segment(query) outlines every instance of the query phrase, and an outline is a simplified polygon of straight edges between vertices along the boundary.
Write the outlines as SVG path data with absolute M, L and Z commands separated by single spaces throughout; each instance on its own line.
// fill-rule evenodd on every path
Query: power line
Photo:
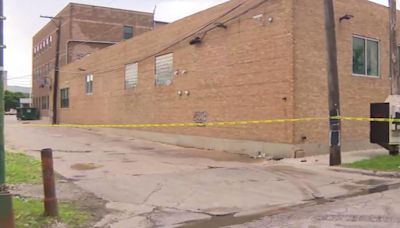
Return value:
M 141 62 L 147 59 L 155 56 L 182 42 L 187 39 L 200 32 L 204 29 L 213 24 L 220 19 L 228 15 L 234 11 L 239 8 L 245 3 L 246 3 L 246 0 L 245 0 L 240 3 L 234 7 L 230 9 L 221 15 L 210 21 L 204 25 L 177 41 L 176 41 L 169 45 L 147 56 L 141 58 L 134 61 L 132 62 Z M 230 22 L 233 20 L 238 18 L 252 10 L 256 8 L 257 8 L 265 3 L 270 0 L 264 0 L 260 2 L 259 2 L 251 7 L 250 7 L 237 15 L 234 16 L 222 22 L 221 23 L 221 24 L 225 24 Z M 101 71 L 94 71 L 90 73 L 95 73 L 97 74 L 111 72 L 120 69 L 124 68 L 124 65 L 122 65 L 122 67 L 119 63 L 118 65 L 110 66 L 115 68 Z M 62 73 L 66 73 L 79 74 L 85 73 L 84 71 L 78 72 L 59 71 Z M 210 28 L 203 32 L 205 34 L 219 27 L 214 25 L 212 28 Z

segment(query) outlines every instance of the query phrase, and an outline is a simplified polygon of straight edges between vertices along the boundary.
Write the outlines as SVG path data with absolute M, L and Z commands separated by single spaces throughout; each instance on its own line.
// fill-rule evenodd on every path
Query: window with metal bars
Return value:
M 172 83 L 173 71 L 173 53 L 168 53 L 170 54 L 160 55 L 162 56 L 157 56 L 155 60 L 155 84 L 158 85 L 169 85 Z
M 132 64 L 127 64 L 125 67 L 125 89 L 129 89 L 134 88 L 137 86 L 138 80 L 138 63 L 134 63 Z

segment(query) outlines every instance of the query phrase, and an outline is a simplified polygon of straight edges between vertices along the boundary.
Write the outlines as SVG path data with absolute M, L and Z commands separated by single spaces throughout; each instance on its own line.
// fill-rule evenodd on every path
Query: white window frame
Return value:
M 126 64 L 125 67 L 124 84 L 124 88 L 127 89 L 133 89 L 137 87 L 138 83 L 138 64 L 137 62 L 135 63 Z M 129 70 L 135 70 L 132 72 L 134 72 L 132 77 L 128 77 Z
M 93 74 L 88 74 L 86 75 L 85 76 L 85 91 L 86 95 L 92 95 L 93 93 Z
M 358 77 L 365 77 L 378 79 L 381 78 L 381 55 L 380 40 L 378 39 L 353 34 L 352 37 L 351 41 L 352 43 L 352 48 L 351 69 L 352 75 Z M 365 72 L 367 73 L 368 64 L 367 63 L 367 46 L 368 42 L 366 41 L 372 41 L 377 42 L 378 46 L 378 75 L 358 74 L 353 72 L 353 57 L 354 45 L 353 38 L 355 38 L 364 39 L 365 41 L 365 61 Z

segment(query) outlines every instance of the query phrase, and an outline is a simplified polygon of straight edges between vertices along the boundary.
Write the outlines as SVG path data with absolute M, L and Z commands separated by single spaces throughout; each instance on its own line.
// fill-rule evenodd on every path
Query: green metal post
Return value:
M 5 73 L 4 68 L 4 57 L 3 55 L 5 46 L 3 42 L 3 22 L 5 18 L 3 15 L 3 0 L 0 0 L 0 78 L 0 131 L 0 191 L 2 191 L 2 189 L 5 184 L 5 159 L 4 138 L 4 87 L 3 82 L 4 84 L 4 78 L 3 78 Z

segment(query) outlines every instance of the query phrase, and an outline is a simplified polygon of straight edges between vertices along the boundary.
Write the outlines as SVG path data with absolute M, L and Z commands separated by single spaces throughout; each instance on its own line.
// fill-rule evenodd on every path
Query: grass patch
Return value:
M 44 209 L 43 202 L 40 200 L 20 198 L 14 197 L 13 202 L 16 223 L 16 227 L 19 228 L 29 227 L 30 228 L 40 228 L 51 227 L 51 225 L 57 222 L 57 221 L 67 225 L 67 227 L 75 227 L 73 228 L 85 227 L 90 219 L 91 219 L 91 215 L 87 212 L 82 211 L 71 203 L 59 203 L 59 218 L 54 218 L 44 217 L 43 214 Z
M 70 227 L 76 228 L 87 227 L 88 222 L 92 219 L 92 215 L 88 212 L 83 210 L 71 203 L 63 202 L 58 204 L 59 216 L 58 218 L 43 217 L 44 208 L 43 201 L 34 199 L 18 197 L 13 197 L 13 204 L 14 212 L 16 223 L 16 228 L 23 228 L 27 227 L 32 228 L 49 228 L 56 223 L 60 222 Z M 20 184 L 24 183 L 35 184 L 42 184 L 42 179 L 41 162 L 27 155 L 8 151 L 6 155 L 6 182 L 9 184 Z
M 42 182 L 41 171 L 41 162 L 31 157 L 24 154 L 18 153 L 7 152 L 6 157 L 6 183 L 11 184 L 27 183 L 32 184 L 37 184 Z
M 359 161 L 353 163 L 345 164 L 344 163 L 344 167 L 370 170 L 383 171 L 400 171 L 400 156 L 380 155 L 382 156 L 377 156 L 372 158 Z

